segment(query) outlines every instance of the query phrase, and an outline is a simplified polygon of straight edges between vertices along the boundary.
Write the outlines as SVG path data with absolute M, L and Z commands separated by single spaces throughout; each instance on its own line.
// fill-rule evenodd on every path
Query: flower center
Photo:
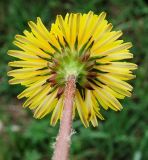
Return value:
M 49 63 L 49 67 L 51 70 L 51 75 L 48 81 L 49 83 L 50 81 L 51 86 L 60 88 L 59 94 L 62 94 L 65 83 L 70 75 L 74 75 L 76 78 L 76 82 L 77 88 L 85 88 L 92 89 L 90 85 L 89 84 L 89 79 L 90 79 L 96 76 L 96 75 L 93 74 L 92 70 L 95 64 L 95 60 L 90 60 L 89 57 L 90 56 L 89 52 L 84 54 L 80 56 L 78 52 L 76 50 L 72 51 L 68 48 L 66 48 L 66 49 L 62 51 L 62 54 L 58 53 L 55 53 L 52 59 L 52 64 Z
M 56 52 L 52 55 L 52 59 L 50 59 L 48 66 L 51 70 L 50 75 L 50 79 L 49 77 L 48 81 L 53 88 L 53 90 L 57 88 L 58 88 L 58 92 L 57 96 L 60 96 L 64 91 L 64 89 L 67 79 L 70 75 L 74 75 L 76 78 L 76 85 L 77 89 L 81 92 L 85 88 L 92 90 L 93 90 L 93 88 L 91 84 L 92 83 L 96 85 L 98 85 L 93 81 L 97 79 L 97 69 L 94 67 L 97 65 L 96 60 L 100 57 L 90 57 L 90 52 L 91 48 L 93 45 L 94 41 L 90 37 L 82 47 L 78 49 L 77 44 L 77 40 L 76 40 L 74 49 L 71 49 L 67 43 L 66 41 L 66 47 L 61 47 L 61 50 L 58 50 L 58 49 L 53 46 L 53 48 L 55 48 Z
M 57 84 L 60 85 L 64 85 L 67 80 L 68 76 L 70 75 L 74 75 L 76 78 L 78 82 L 79 79 L 79 82 L 86 77 L 87 73 L 86 68 L 86 63 L 83 63 L 76 52 L 76 51 L 71 52 L 69 49 L 65 49 L 62 54 L 56 53 L 55 54 L 53 58 L 54 65 L 52 67 L 52 71 L 54 75 L 55 79 L 54 79 Z

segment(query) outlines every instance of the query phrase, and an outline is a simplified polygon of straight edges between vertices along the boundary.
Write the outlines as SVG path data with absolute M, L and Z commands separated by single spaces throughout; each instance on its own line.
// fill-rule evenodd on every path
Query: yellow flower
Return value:
M 55 22 L 51 26 L 51 30 L 46 29 L 40 18 L 37 18 L 37 24 L 31 21 L 28 23 L 32 32 L 25 30 L 23 35 L 16 35 L 14 43 L 21 50 L 9 50 L 8 54 L 20 60 L 14 61 L 9 63 L 9 66 L 16 68 L 8 73 L 8 75 L 13 77 L 9 82 L 12 84 L 21 84 L 27 88 L 22 93 L 18 95 L 18 99 L 26 97 L 27 99 L 23 106 L 34 110 L 34 117 L 39 119 L 51 112 L 53 112 L 51 118 L 51 124 L 55 125 L 57 121 L 61 118 L 61 114 L 63 109 L 63 105 L 64 89 L 66 80 L 69 75 L 74 75 L 76 78 L 76 90 L 73 111 L 73 118 L 75 115 L 75 110 L 77 110 L 81 120 L 86 127 L 89 126 L 90 121 L 94 127 L 98 125 L 97 118 L 102 120 L 104 119 L 100 113 L 100 108 L 101 106 L 106 110 L 110 108 L 116 111 L 122 110 L 122 106 L 118 100 L 118 99 L 122 99 L 126 96 L 130 97 L 131 95 L 132 86 L 125 82 L 135 77 L 131 72 L 137 68 L 135 64 L 123 61 L 123 60 L 133 58 L 133 54 L 129 50 L 133 44 L 129 43 L 124 43 L 123 40 L 118 40 L 122 33 L 121 31 L 112 31 L 112 24 L 105 19 L 106 15 L 103 11 L 99 16 L 90 11 L 88 14 L 75 13 L 67 13 L 64 18 L 60 15 L 58 15 Z

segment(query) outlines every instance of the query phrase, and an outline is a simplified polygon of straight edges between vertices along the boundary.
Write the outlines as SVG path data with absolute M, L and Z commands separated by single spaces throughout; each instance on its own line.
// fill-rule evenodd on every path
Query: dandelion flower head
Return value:
M 14 43 L 20 50 L 9 50 L 8 55 L 15 57 L 16 61 L 9 62 L 9 65 L 14 69 L 8 72 L 8 76 L 13 78 L 8 82 L 11 84 L 21 84 L 27 88 L 22 93 L 18 95 L 18 99 L 27 98 L 23 106 L 29 108 L 34 111 L 34 117 L 39 119 L 52 112 L 50 123 L 54 125 L 60 120 L 63 109 L 64 89 L 68 76 L 73 74 L 76 78 L 76 91 L 74 99 L 73 112 L 73 119 L 76 113 L 78 113 L 82 122 L 88 128 L 90 121 L 94 127 L 98 125 L 98 118 L 102 120 L 104 119 L 100 112 L 101 107 L 106 110 L 111 109 L 115 111 L 119 111 L 122 109 L 122 105 L 120 104 L 119 99 L 123 99 L 131 96 L 132 86 L 127 81 L 132 79 L 135 77 L 131 72 L 137 68 L 136 64 L 124 61 L 133 58 L 133 54 L 129 50 L 133 45 L 129 42 L 125 43 L 120 39 L 122 32 L 112 30 L 113 25 L 106 20 L 106 13 L 103 12 L 98 16 L 91 11 L 87 14 L 75 13 L 67 13 L 64 19 L 60 14 L 56 18 L 55 23 L 52 23 L 51 28 L 48 30 L 43 24 L 40 18 L 37 18 L 37 24 L 31 21 L 28 23 L 31 31 L 24 30 L 23 35 L 16 35 Z

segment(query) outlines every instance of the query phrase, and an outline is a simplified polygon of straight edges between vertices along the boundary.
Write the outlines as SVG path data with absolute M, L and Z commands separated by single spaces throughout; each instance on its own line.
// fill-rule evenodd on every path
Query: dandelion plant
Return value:
M 120 39 L 122 32 L 112 30 L 113 26 L 105 18 L 107 14 L 103 12 L 98 16 L 91 11 L 87 14 L 75 13 L 67 13 L 65 17 L 57 15 L 56 19 L 49 30 L 44 26 L 40 18 L 37 18 L 37 22 L 35 23 L 31 21 L 28 23 L 31 31 L 25 30 L 22 35 L 16 35 L 14 43 L 20 50 L 9 50 L 7 54 L 18 59 L 9 63 L 9 66 L 13 67 L 14 69 L 8 72 L 8 76 L 14 77 L 8 82 L 11 84 L 20 84 L 26 87 L 24 91 L 18 95 L 18 99 L 26 97 L 26 100 L 22 107 L 27 107 L 33 110 L 35 118 L 40 119 L 51 113 L 50 124 L 54 126 L 60 120 L 60 124 L 59 135 L 57 136 L 53 158 L 53 160 L 68 160 L 72 125 L 72 121 L 77 113 L 78 113 L 81 120 L 84 126 L 88 128 L 91 123 L 95 128 L 98 124 L 98 119 L 102 120 L 104 119 L 100 111 L 101 107 L 106 110 L 111 109 L 115 111 L 119 111 L 123 108 L 118 99 L 123 99 L 131 96 L 132 86 L 127 81 L 132 79 L 136 76 L 131 73 L 137 68 L 136 64 L 124 61 L 133 58 L 133 54 L 129 50 L 133 45 L 129 42 L 126 43 Z

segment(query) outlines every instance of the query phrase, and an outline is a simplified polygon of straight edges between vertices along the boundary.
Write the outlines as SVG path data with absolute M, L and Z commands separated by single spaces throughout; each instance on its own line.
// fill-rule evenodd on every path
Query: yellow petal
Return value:
M 85 127 L 88 127 L 89 125 L 87 118 L 88 118 L 88 112 L 87 107 L 86 107 L 84 102 L 83 101 L 79 92 L 78 90 L 76 93 L 75 101 L 77 109 L 78 112 L 81 120 Z
M 50 124 L 54 126 L 57 122 L 58 120 L 59 118 L 60 120 L 62 109 L 63 111 L 63 97 L 61 97 L 58 101 L 56 105 L 52 114 L 52 115 L 51 119 Z
M 48 96 L 45 96 L 48 93 L 45 90 L 43 94 L 44 96 L 42 97 L 42 95 L 40 97 L 42 97 L 43 98 L 45 96 L 45 98 L 42 100 L 42 103 L 40 103 L 40 105 L 36 108 L 36 110 L 35 109 L 34 116 L 35 118 L 41 118 L 47 114 L 54 108 L 57 102 L 57 99 L 55 99 L 57 93 L 56 91 L 52 93 L 49 95 Z M 54 100 L 56 101 L 54 102 Z M 46 92 L 46 93 L 45 92 Z M 49 109 L 50 108 L 50 109 Z

